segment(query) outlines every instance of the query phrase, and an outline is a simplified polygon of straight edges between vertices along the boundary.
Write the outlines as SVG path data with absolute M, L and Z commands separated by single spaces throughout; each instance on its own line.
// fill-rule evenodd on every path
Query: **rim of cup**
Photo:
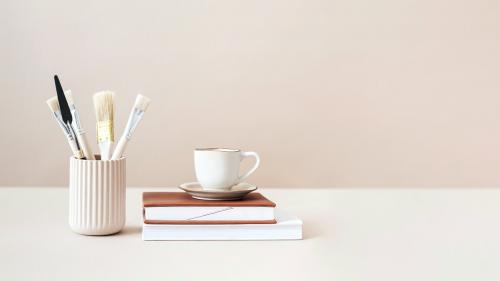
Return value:
M 223 152 L 238 152 L 241 150 L 239 149 L 222 148 L 196 148 L 195 151 L 206 151 Z

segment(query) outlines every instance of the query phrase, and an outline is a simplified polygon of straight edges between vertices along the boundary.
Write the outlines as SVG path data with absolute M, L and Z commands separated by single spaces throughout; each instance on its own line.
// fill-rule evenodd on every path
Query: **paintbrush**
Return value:
M 150 102 L 150 99 L 146 97 L 139 94 L 136 99 L 128 120 L 125 130 L 120 139 L 113 153 L 112 160 L 117 160 L 121 158 L 128 142 L 131 138 L 133 133 L 137 126 L 139 122 L 142 118 Z
M 69 127 L 63 122 L 60 109 L 59 104 L 57 97 L 52 97 L 46 101 L 54 116 L 54 117 L 65 135 L 75 158 L 80 158 L 81 156 L 76 140 Z
M 72 126 L 72 116 L 61 84 L 57 75 L 54 76 L 56 90 L 57 94 L 57 99 L 61 115 L 61 119 L 63 123 L 66 128 L 66 130 L 69 134 L 71 139 L 74 144 L 69 144 L 73 146 L 72 147 L 75 158 L 80 159 L 86 159 L 81 149 Z
M 111 156 L 111 151 L 114 140 L 114 93 L 110 91 L 102 91 L 94 94 L 93 99 L 95 110 L 97 122 L 97 138 L 101 155 L 101 160 L 110 160 Z
M 82 149 L 85 157 L 88 160 L 95 160 L 94 155 L 91 147 L 88 142 L 86 137 L 86 133 L 81 124 L 79 113 L 74 103 L 74 99 L 70 90 L 66 90 L 65 94 L 73 119 L 72 125 L 77 137 L 78 142 Z

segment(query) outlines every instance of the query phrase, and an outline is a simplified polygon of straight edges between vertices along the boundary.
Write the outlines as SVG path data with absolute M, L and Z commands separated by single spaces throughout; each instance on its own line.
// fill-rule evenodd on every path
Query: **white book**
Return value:
M 302 221 L 276 208 L 275 213 L 276 224 L 143 224 L 143 230 L 142 237 L 144 241 L 155 240 L 289 240 L 302 239 Z
M 216 207 L 214 206 L 202 206 L 198 207 L 192 206 L 174 206 L 170 207 L 144 207 L 144 217 L 146 221 L 221 221 L 225 220 L 234 221 L 238 220 L 247 221 L 271 221 L 275 219 L 273 207 L 245 207 L 223 206 Z

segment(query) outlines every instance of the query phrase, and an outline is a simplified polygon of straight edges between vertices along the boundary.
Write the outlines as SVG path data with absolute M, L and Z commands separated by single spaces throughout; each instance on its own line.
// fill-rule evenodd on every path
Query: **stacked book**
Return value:
M 302 221 L 275 208 L 276 204 L 269 200 L 259 193 L 251 193 L 241 200 L 231 201 L 215 201 L 193 199 L 189 194 L 182 192 L 144 192 L 143 197 L 143 214 L 144 218 L 142 240 L 275 240 L 302 239 Z

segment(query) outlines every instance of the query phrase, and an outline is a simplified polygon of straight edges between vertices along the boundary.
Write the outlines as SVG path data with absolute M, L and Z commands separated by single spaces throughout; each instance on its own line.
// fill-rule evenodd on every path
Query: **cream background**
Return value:
M 46 99 L 55 94 L 52 75 L 58 73 L 65 89 L 72 89 L 88 133 L 94 138 L 94 116 L 90 96 L 98 90 L 111 89 L 117 93 L 117 135 L 121 133 L 135 95 L 140 92 L 154 100 L 128 148 L 128 183 L 137 186 L 171 186 L 193 179 L 192 148 L 197 147 L 235 147 L 260 152 L 263 166 L 248 180 L 262 186 L 494 186 L 500 185 L 500 1 L 407 0 L 349 1 L 134 1 L 19 1 L 2 1 L 0 12 L 0 83 L 2 106 L 0 113 L 0 146 L 3 150 L 0 162 L 0 185 L 67 185 L 69 148 L 45 104 Z

